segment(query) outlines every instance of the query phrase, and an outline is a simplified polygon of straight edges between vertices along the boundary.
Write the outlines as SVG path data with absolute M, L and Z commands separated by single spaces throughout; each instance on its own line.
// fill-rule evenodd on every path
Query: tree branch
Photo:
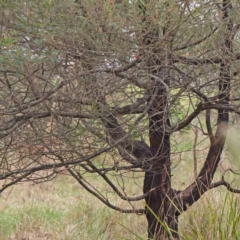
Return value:
M 175 55 L 174 57 L 173 55 L 173 63 L 179 63 L 191 65 L 196 65 L 213 64 L 219 64 L 223 62 L 224 60 L 223 58 L 219 57 L 208 58 L 204 59 L 199 58 L 193 59 L 195 58 L 189 58 L 181 56 L 179 56 Z M 236 53 L 236 54 L 233 55 L 232 53 L 231 57 L 231 61 L 233 61 L 240 60 L 240 53 Z
M 214 32 L 217 32 L 215 31 L 219 28 L 217 27 L 215 27 L 208 35 L 192 43 L 187 43 L 179 47 L 174 49 L 174 51 L 184 50 L 184 49 L 192 47 L 197 45 L 201 43 L 210 37 L 211 37 Z
M 172 126 L 169 130 L 169 132 L 172 132 L 170 133 L 178 131 L 182 129 L 188 125 L 202 110 L 202 108 L 203 104 L 200 102 L 195 110 L 183 121 L 179 123 L 174 126 Z
M 210 141 L 212 144 L 214 140 L 214 136 L 212 131 L 211 120 L 211 114 L 210 109 L 207 109 L 206 112 L 206 124 L 208 135 L 210 139 Z
M 235 171 L 231 168 L 229 168 L 225 170 L 222 175 L 222 179 L 221 180 L 210 185 L 210 189 L 211 189 L 221 186 L 225 186 L 228 190 L 229 191 L 235 193 L 239 193 L 240 195 L 240 189 L 236 189 L 231 187 L 231 185 L 227 182 L 226 182 L 224 177 L 227 172 L 230 171 L 235 174 L 238 175 L 240 175 L 240 171 L 239 173 Z

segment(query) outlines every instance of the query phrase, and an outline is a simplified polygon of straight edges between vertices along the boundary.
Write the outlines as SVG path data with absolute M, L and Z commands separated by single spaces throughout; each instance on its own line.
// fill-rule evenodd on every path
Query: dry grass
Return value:
M 92 239 L 105 240 L 130 239 L 128 240 L 140 239 L 120 225 L 125 226 L 143 239 L 146 239 L 146 224 L 145 217 L 132 214 L 123 214 L 109 209 L 81 188 L 70 176 L 60 176 L 52 182 L 36 185 L 32 185 L 28 183 L 18 185 L 6 191 L 1 196 L 1 200 L 0 209 L 1 213 L 0 222 L 0 240 L 71 240 L 75 239 L 88 240 Z M 217 239 L 238 239 L 236 234 L 240 234 L 240 230 L 236 230 L 240 224 L 239 215 L 240 211 L 239 206 L 239 196 L 227 195 L 225 189 L 219 188 L 204 195 L 200 201 L 196 203 L 186 212 L 180 217 L 180 233 L 183 240 L 191 240 L 200 239 L 204 240 Z M 123 207 L 123 203 L 119 201 L 118 204 Z M 219 223 L 221 226 L 221 231 L 219 228 Z
M 32 185 L 28 183 L 18 185 L 6 191 L 1 196 L 1 200 L 0 209 L 1 213 L 0 222 L 0 240 L 10 239 L 19 240 L 44 239 L 48 240 L 65 239 L 77 239 L 86 240 L 98 239 L 115 239 L 128 238 L 130 233 L 119 224 L 121 224 L 129 228 L 142 236 L 145 236 L 146 223 L 144 217 L 131 214 L 122 214 L 106 207 L 98 200 L 93 197 L 84 190 L 69 176 L 60 176 L 52 182 L 36 185 Z M 119 202 L 120 207 L 123 203 Z M 134 237 L 129 238 L 134 240 Z
M 122 214 L 108 208 L 97 199 L 88 193 L 69 175 L 59 175 L 56 179 L 51 182 L 35 185 L 28 183 L 17 185 L 3 192 L 0 196 L 0 240 L 78 240 L 90 240 L 94 239 L 105 240 L 130 239 L 128 240 L 140 239 L 125 228 L 128 228 L 143 239 L 146 239 L 146 230 L 147 224 L 144 216 L 140 216 L 132 214 Z M 188 211 L 181 215 L 179 229 L 183 240 L 239 239 L 240 233 L 239 227 L 240 223 L 240 212 L 239 208 L 240 198 L 226 193 L 225 188 L 213 189 L 207 193 L 196 203 L 188 209 Z M 179 189 L 184 189 L 193 179 L 193 174 L 192 147 L 193 137 L 190 133 L 185 140 L 179 134 L 179 140 L 176 140 L 176 148 L 183 153 L 174 160 L 173 165 L 181 160 L 175 169 L 173 169 L 173 187 Z M 125 207 L 128 205 L 118 198 L 112 197 L 107 186 L 96 177 L 90 176 L 93 184 L 98 190 L 111 197 L 117 206 L 121 207 Z M 142 189 L 141 185 L 143 178 L 135 179 L 129 178 L 127 192 L 130 195 L 141 193 Z M 198 156 L 198 164 L 200 169 L 207 152 L 204 148 L 209 143 L 202 143 Z M 227 167 L 231 165 L 231 154 L 226 151 L 226 158 L 228 161 L 223 161 L 223 167 Z M 221 173 L 221 167 L 215 177 L 219 179 Z M 139 202 L 138 207 L 144 207 L 144 202 Z M 239 187 L 237 181 L 234 187 Z M 227 176 L 230 181 L 234 179 Z

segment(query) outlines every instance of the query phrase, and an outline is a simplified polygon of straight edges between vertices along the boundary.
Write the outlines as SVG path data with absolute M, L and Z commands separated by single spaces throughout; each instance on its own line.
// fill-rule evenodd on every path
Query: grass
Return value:
M 59 175 L 55 180 L 41 184 L 33 185 L 26 183 L 17 185 L 1 193 L 0 198 L 0 240 L 88 240 L 96 239 L 99 240 L 110 240 L 125 239 L 132 240 L 147 239 L 146 232 L 147 225 L 145 217 L 132 214 L 122 214 L 108 208 L 98 200 L 88 193 L 69 175 Z M 225 188 L 220 187 L 207 192 L 201 199 L 180 216 L 179 221 L 179 231 L 182 240 L 212 240 L 239 239 L 240 235 L 240 196 L 228 193 Z M 177 155 L 172 164 L 177 167 L 173 169 L 173 187 L 177 189 L 184 189 L 193 179 L 193 172 L 192 149 L 193 137 L 190 132 L 184 140 L 180 133 L 176 137 L 175 151 L 183 151 L 180 158 Z M 108 195 L 115 203 L 118 207 L 126 207 L 126 203 L 112 196 L 108 187 L 101 182 L 99 178 L 91 175 L 92 184 L 101 192 Z M 134 184 L 131 177 L 127 182 L 128 184 L 127 193 L 141 193 L 142 178 L 138 179 L 134 179 Z M 198 154 L 198 163 L 200 167 L 207 153 L 204 149 L 204 143 Z M 144 208 L 144 200 L 137 205 Z M 218 180 L 221 175 L 220 171 L 215 175 Z M 234 187 L 239 187 L 239 185 L 235 180 Z M 226 176 L 231 183 L 232 177 Z M 228 167 L 229 162 L 225 163 Z M 198 138 L 202 139 L 202 135 Z
M 70 176 L 59 176 L 55 181 L 37 185 L 32 185 L 28 183 L 18 185 L 2 193 L 0 201 L 0 240 L 28 240 L 32 239 L 37 240 L 48 240 L 53 239 L 70 240 L 75 239 L 88 240 L 97 239 L 101 240 L 120 239 L 146 239 L 146 224 L 145 217 L 132 214 L 121 214 L 106 207 L 97 200 L 83 190 Z M 189 208 L 179 219 L 180 223 L 179 227 L 181 236 L 183 240 L 204 240 L 217 239 L 221 240 L 230 239 L 239 239 L 240 233 L 240 209 L 239 205 L 240 199 L 237 195 L 226 193 L 225 188 L 219 188 L 210 191 L 202 197 L 202 199 Z
M 239 196 L 227 192 L 222 188 L 217 189 L 209 192 L 198 202 L 193 206 L 185 213 L 180 217 L 180 232 L 182 239 L 187 240 L 211 240 L 213 239 L 224 240 L 228 239 L 235 240 L 239 239 L 240 233 L 240 227 L 239 229 L 240 221 L 240 200 Z
M 17 240 L 44 239 L 48 240 L 53 239 L 69 240 L 76 239 L 82 240 L 103 239 L 101 240 L 128 238 L 129 234 L 128 230 L 123 228 L 121 225 L 127 226 L 135 232 L 146 237 L 146 224 L 144 216 L 139 216 L 132 214 L 124 214 L 111 210 L 87 193 L 69 176 L 60 176 L 52 182 L 36 185 L 32 185 L 28 183 L 17 185 L 1 194 L 0 203 L 0 240 L 16 239 Z M 130 239 L 138 239 L 134 237 Z

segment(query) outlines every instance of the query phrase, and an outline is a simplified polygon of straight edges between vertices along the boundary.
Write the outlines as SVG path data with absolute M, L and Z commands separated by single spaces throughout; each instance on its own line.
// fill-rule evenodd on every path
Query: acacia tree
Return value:
M 1 153 L 1 191 L 21 181 L 33 181 L 37 183 L 50 180 L 59 174 L 64 166 L 80 185 L 109 207 L 124 213 L 146 214 L 149 238 L 161 239 L 172 236 L 178 238 L 178 216 L 201 197 L 208 190 L 222 185 L 232 192 L 240 193 L 225 181 L 224 174 L 220 181 L 213 183 L 213 178 L 220 160 L 228 130 L 230 116 L 233 120 L 239 112 L 238 78 L 240 53 L 239 44 L 239 3 L 230 0 L 214 1 L 101 1 L 29 1 L 20 0 L 16 1 L 0 1 L 1 21 L 0 65 Z M 171 172 L 176 163 L 177 148 L 174 144 L 179 134 L 184 135 L 182 131 L 192 125 L 194 121 L 198 123 L 198 129 L 209 139 L 208 150 L 200 170 L 190 185 L 183 189 L 174 189 L 171 184 L 173 178 Z M 108 197 L 93 186 L 88 174 L 95 174 L 102 178 L 115 194 L 130 204 L 131 208 L 123 209 L 111 202 Z M 128 196 L 124 190 L 126 184 L 134 184 L 134 177 L 129 181 L 130 172 L 142 176 L 143 192 L 136 197 Z M 146 200 L 147 209 L 138 209 L 132 202 Z M 183 172 L 176 171 L 174 178 L 180 178 Z

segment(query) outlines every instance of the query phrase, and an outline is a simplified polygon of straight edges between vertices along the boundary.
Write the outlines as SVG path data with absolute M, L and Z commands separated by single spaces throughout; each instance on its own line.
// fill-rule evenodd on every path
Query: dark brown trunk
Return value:
M 159 29 L 154 29 L 151 33 L 146 35 L 143 40 L 143 44 L 147 46 L 157 46 L 153 51 L 156 54 L 148 59 L 148 72 L 151 77 L 153 85 L 152 90 L 150 93 L 151 97 L 148 102 L 149 129 L 150 155 L 145 161 L 143 167 L 145 171 L 144 185 L 143 188 L 144 193 L 151 192 L 146 198 L 146 216 L 148 223 L 148 238 L 158 240 L 167 238 L 171 235 L 167 229 L 172 228 L 177 233 L 177 219 L 175 216 L 175 211 L 170 200 L 173 196 L 173 191 L 171 188 L 170 153 L 170 137 L 165 128 L 170 126 L 168 103 L 169 97 L 170 73 L 168 68 L 171 64 L 169 52 L 169 46 L 172 44 L 166 36 L 165 49 L 159 48 L 157 42 L 161 41 L 159 37 Z M 140 12 L 143 16 L 142 20 L 145 25 L 151 24 L 147 19 L 146 6 L 143 1 L 139 1 L 139 6 Z M 165 35 L 169 21 L 169 19 L 166 19 L 166 27 L 164 27 L 162 35 Z M 148 27 L 145 32 L 149 32 Z M 164 67 L 159 67 L 164 65 Z
M 170 136 L 165 129 L 170 126 L 168 108 L 168 80 L 165 74 L 164 78 L 154 79 L 154 89 L 151 100 L 150 99 L 151 105 L 149 112 L 149 133 L 151 157 L 145 162 L 145 168 L 146 172 L 144 182 L 144 193 L 152 189 L 151 194 L 146 199 L 146 215 L 148 223 L 148 235 L 149 239 L 167 239 L 171 234 L 175 237 L 177 237 L 176 231 L 178 227 L 176 214 L 176 210 L 171 201 L 174 193 L 171 187 L 170 155 Z M 170 229 L 173 230 L 170 235 Z
M 168 67 L 171 66 L 171 40 L 171 36 L 166 32 L 168 28 L 170 20 L 166 20 L 166 27 L 163 33 L 166 40 L 168 36 L 170 40 L 165 43 L 166 49 L 161 49 L 160 60 L 153 57 L 149 63 L 149 72 L 152 78 L 153 86 L 152 98 L 149 101 L 149 134 L 151 157 L 145 161 L 145 165 L 144 194 L 151 189 L 151 194 L 146 199 L 146 215 L 148 223 L 148 238 L 157 240 L 168 239 L 171 237 L 178 238 L 177 230 L 178 226 L 177 218 L 180 213 L 178 210 L 182 212 L 187 209 L 187 205 L 191 205 L 200 198 L 202 194 L 206 192 L 210 187 L 224 146 L 229 118 L 229 113 L 225 110 L 218 110 L 217 130 L 213 135 L 210 123 L 208 127 L 209 135 L 211 144 L 209 150 L 206 160 L 194 183 L 183 191 L 176 192 L 171 187 L 170 154 L 170 136 L 166 130 L 170 124 L 169 119 L 168 98 L 169 100 L 170 73 Z M 231 66 L 232 46 L 232 35 L 233 25 L 229 16 L 229 11 L 232 7 L 230 0 L 223 0 L 223 20 L 225 21 L 228 30 L 225 35 L 225 41 L 222 48 L 225 56 L 229 56 L 226 61 L 222 61 L 220 66 L 219 95 L 218 102 L 227 105 L 229 104 L 230 86 L 231 75 L 230 72 Z M 154 38 L 146 43 L 147 46 L 154 43 Z M 164 66 L 163 68 L 159 67 L 159 69 L 154 68 L 150 65 L 157 66 Z M 159 53 L 158 48 L 155 53 Z
M 146 199 L 147 205 L 146 210 L 146 215 L 148 223 L 148 238 L 157 240 L 168 239 L 172 236 L 176 239 L 178 239 L 178 225 L 177 212 L 174 206 L 171 201 L 172 197 L 171 194 L 172 196 L 171 189 L 168 194 L 164 194 L 160 191 L 153 191 L 153 193 Z M 151 178 L 153 177 L 149 176 L 144 179 L 150 179 L 154 183 L 158 182 L 155 178 Z

